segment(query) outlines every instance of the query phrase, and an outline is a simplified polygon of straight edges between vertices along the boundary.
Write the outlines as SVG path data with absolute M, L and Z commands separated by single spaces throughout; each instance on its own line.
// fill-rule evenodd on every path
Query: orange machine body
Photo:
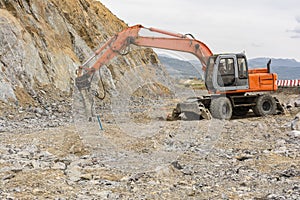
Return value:
M 276 91 L 278 88 L 277 83 L 278 75 L 274 73 L 269 73 L 266 68 L 262 68 L 258 69 L 252 69 L 248 70 L 249 74 L 249 90 L 253 92 L 258 91 Z

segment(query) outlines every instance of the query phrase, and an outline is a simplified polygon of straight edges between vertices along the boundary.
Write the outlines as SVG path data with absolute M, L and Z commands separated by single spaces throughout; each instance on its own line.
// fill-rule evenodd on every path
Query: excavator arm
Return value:
M 172 50 L 191 53 L 197 57 L 200 61 L 202 65 L 202 69 L 205 71 L 208 58 L 212 55 L 211 50 L 202 42 L 193 38 L 190 34 L 185 34 L 174 33 L 154 28 L 146 28 L 141 25 L 137 25 L 130 27 L 115 35 L 96 51 L 94 55 L 86 61 L 83 65 L 79 67 L 77 75 L 80 77 L 83 73 L 83 70 L 88 72 L 84 74 L 91 74 L 93 73 L 107 63 L 116 56 L 118 55 L 132 44 L 137 46 L 150 47 Z M 139 34 L 142 29 L 146 29 L 150 31 L 155 33 L 159 33 L 166 36 L 164 37 L 156 37 L 140 36 Z M 99 57 L 92 67 L 86 67 L 87 64 L 98 55 Z

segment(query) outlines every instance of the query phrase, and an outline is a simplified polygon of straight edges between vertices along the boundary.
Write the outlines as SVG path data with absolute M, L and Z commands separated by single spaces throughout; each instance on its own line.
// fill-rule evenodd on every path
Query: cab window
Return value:
M 222 86 L 229 86 L 233 85 L 235 81 L 234 68 L 234 59 L 232 58 L 221 58 L 219 62 L 218 69 L 218 80 L 217 80 L 219 85 Z
M 213 87 L 213 83 L 212 78 L 213 80 L 213 75 L 214 65 L 216 57 L 212 57 L 214 56 L 210 57 L 207 65 L 206 73 L 205 75 L 206 79 L 205 84 L 206 82 L 206 88 L 207 86 L 208 90 L 212 90 L 214 89 Z
M 244 58 L 240 58 L 236 59 L 238 60 L 238 74 L 240 79 L 247 79 L 247 68 L 246 59 Z
M 221 76 L 222 75 L 234 75 L 234 59 L 230 58 L 222 58 L 219 63 L 218 70 Z

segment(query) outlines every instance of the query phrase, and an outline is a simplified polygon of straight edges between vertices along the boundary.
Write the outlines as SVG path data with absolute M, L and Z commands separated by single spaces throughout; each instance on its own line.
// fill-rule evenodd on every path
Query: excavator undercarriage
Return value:
M 196 120 L 216 118 L 219 119 L 231 119 L 232 116 L 239 117 L 246 116 L 251 109 L 256 116 L 262 116 L 276 114 L 282 114 L 285 112 L 284 108 L 276 97 L 273 97 L 268 94 L 248 94 L 244 95 L 243 94 L 239 95 L 210 95 L 206 96 L 189 98 L 184 102 L 178 103 L 176 107 L 173 111 L 171 115 L 168 115 L 167 120 L 171 121 L 176 120 Z

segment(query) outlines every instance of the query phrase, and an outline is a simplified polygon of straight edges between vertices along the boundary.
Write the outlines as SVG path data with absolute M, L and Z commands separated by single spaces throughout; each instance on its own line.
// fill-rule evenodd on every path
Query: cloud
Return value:
M 293 29 L 292 30 L 288 30 L 288 32 L 290 32 L 300 34 L 300 25 L 297 26 Z
M 300 34 L 300 26 L 296 27 L 293 31 L 294 32 Z
M 287 30 L 287 32 L 290 32 L 295 34 L 289 37 L 295 39 L 296 39 L 300 38 L 300 16 L 296 16 L 295 18 L 298 24 L 295 28 L 291 30 Z
M 299 39 L 300 37 L 300 35 L 294 35 L 289 38 L 295 39 Z
M 297 34 L 292 34 L 294 35 L 290 36 L 290 38 L 295 39 L 299 39 L 300 37 L 300 30 L 299 32 L 297 31 L 290 31 L 295 33 Z

